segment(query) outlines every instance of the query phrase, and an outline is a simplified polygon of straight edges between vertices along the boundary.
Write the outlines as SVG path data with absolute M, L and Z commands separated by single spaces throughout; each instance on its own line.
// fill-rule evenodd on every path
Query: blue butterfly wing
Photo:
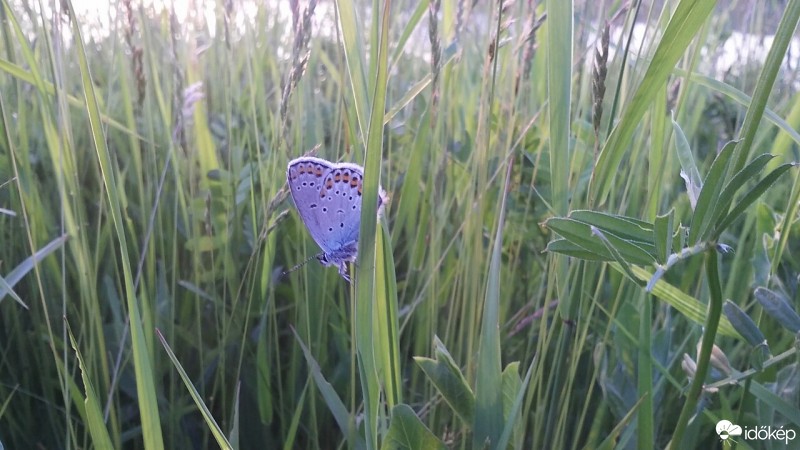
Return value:
M 351 164 L 333 164 L 319 158 L 303 157 L 291 161 L 287 169 L 287 179 L 295 205 L 302 220 L 314 240 L 320 247 L 330 261 L 336 263 L 354 259 L 360 224 L 362 179 L 363 171 L 359 166 Z

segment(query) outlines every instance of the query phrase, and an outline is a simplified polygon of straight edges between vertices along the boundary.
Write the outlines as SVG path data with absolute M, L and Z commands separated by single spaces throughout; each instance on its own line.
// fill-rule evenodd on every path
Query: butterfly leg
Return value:
M 339 273 L 348 283 L 351 283 L 351 279 L 349 275 L 347 273 L 347 267 L 346 262 L 343 262 L 343 261 L 338 263 Z

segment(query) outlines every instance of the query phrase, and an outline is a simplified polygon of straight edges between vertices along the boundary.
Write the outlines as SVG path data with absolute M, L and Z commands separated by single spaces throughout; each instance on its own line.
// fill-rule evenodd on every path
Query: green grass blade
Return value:
M 351 447 L 357 449 L 362 449 L 367 448 L 363 439 L 358 433 L 356 424 L 353 417 L 348 411 L 345 405 L 339 397 L 332 385 L 326 380 L 320 369 L 319 365 L 312 355 L 295 330 L 292 328 L 293 333 L 302 350 L 312 376 L 332 415 Z
M 390 409 L 402 402 L 402 377 L 400 363 L 399 323 L 397 309 L 398 305 L 396 271 L 392 251 L 392 245 L 385 220 L 381 220 L 382 226 L 377 234 L 376 259 L 376 279 L 381 281 L 376 284 L 375 303 L 376 323 L 380 325 L 373 331 L 377 334 L 375 353 L 379 355 L 381 371 L 383 375 L 382 385 L 387 404 Z
M 81 373 L 81 376 L 85 393 L 84 404 L 87 423 L 94 447 L 98 449 L 110 449 L 114 447 L 104 421 L 100 399 L 97 395 L 93 384 L 87 371 L 87 368 L 71 329 L 67 322 L 67 327 L 70 343 L 76 355 Z
M 511 174 L 511 166 L 509 166 L 504 184 L 500 193 L 500 210 L 490 263 L 479 340 L 479 351 L 477 359 L 475 415 L 473 425 L 473 448 L 477 449 L 482 448 L 487 443 L 493 448 L 497 448 L 504 427 L 502 397 L 501 358 L 501 350 L 499 330 L 500 286 L 500 275 L 505 219 L 505 212 L 509 181 Z
M 227 439 L 208 408 L 203 401 L 201 395 L 194 386 L 191 379 L 185 371 L 164 337 L 160 330 L 155 331 L 162 345 L 184 383 L 187 389 L 204 419 L 208 427 L 215 439 L 218 445 L 223 449 L 232 450 L 233 448 Z
M 356 266 L 356 336 L 365 413 L 367 448 L 377 448 L 379 443 L 380 395 L 381 377 L 386 376 L 395 380 L 399 379 L 394 361 L 387 361 L 388 367 L 383 365 L 384 361 L 376 356 L 376 345 L 397 345 L 397 339 L 384 336 L 376 340 L 376 333 L 382 333 L 397 327 L 396 323 L 387 323 L 391 318 L 388 314 L 378 318 L 379 322 L 375 322 L 377 292 L 389 292 L 392 288 L 386 285 L 386 277 L 395 275 L 385 273 L 384 277 L 376 279 L 376 239 L 378 202 L 364 200 L 362 204 L 358 249 L 358 262 Z M 388 72 L 389 19 L 391 15 L 391 1 L 386 1 L 380 14 L 380 29 L 374 31 L 380 34 L 376 65 L 376 78 L 372 84 L 374 88 L 369 105 L 369 114 L 365 138 L 366 142 L 363 189 L 363 199 L 378 199 L 381 171 L 381 167 Z M 359 88 L 353 75 L 360 69 L 354 66 L 348 66 L 355 91 Z M 392 309 L 384 303 L 382 310 L 385 314 Z M 393 388 L 395 401 L 399 395 Z M 396 350 L 390 355 L 399 355 Z
M 94 87 L 94 82 L 90 72 L 80 28 L 73 19 L 72 28 L 80 70 L 86 110 L 91 128 L 92 143 L 96 151 L 98 162 L 100 166 L 110 214 L 114 226 L 123 273 L 130 325 L 135 373 L 140 415 L 145 446 L 150 450 L 160 450 L 164 448 L 160 419 L 154 381 L 151 357 L 145 337 L 133 280 L 125 228 L 121 212 L 119 186 L 115 169 L 107 146 Z M 70 17 L 76 17 L 70 3 Z
M 47 256 L 63 246 L 69 236 L 65 234 L 57 238 L 50 242 L 20 263 L 10 272 L 6 276 L 2 278 L 2 284 L 0 284 L 0 301 L 4 298 L 6 294 L 10 295 L 27 310 L 27 305 L 12 291 L 13 287 L 42 260 Z
M 786 53 L 795 34 L 800 18 L 800 0 L 789 0 L 782 16 L 766 58 L 764 65 L 758 79 L 751 103 L 746 113 L 740 134 L 741 140 L 735 152 L 733 169 L 736 173 L 743 167 L 748 159 L 770 95 L 776 79 L 781 69 Z
M 573 56 L 573 1 L 547 0 L 547 55 L 548 99 L 550 144 L 550 164 L 552 197 L 551 204 L 557 215 L 566 215 L 568 210 L 569 190 L 570 152 L 569 148 L 570 130 L 570 115 Z
M 646 72 L 621 118 L 601 150 L 592 178 L 590 187 L 591 197 L 596 205 L 604 203 L 613 184 L 620 163 L 631 141 L 634 132 L 655 96 L 664 85 L 673 68 L 688 47 L 715 6 L 716 1 L 702 0 L 681 0 L 675 9 Z
M 673 307 L 687 318 L 699 325 L 703 325 L 705 322 L 707 306 L 695 298 L 685 293 L 678 288 L 661 279 L 655 283 L 651 292 L 656 297 Z M 717 334 L 725 336 L 739 338 L 741 337 L 734 329 L 726 317 L 721 317 Z M 652 278 L 652 273 L 645 269 L 635 266 L 631 266 L 631 270 L 637 278 L 646 282 Z M 622 273 L 622 269 L 615 264 L 610 265 Z

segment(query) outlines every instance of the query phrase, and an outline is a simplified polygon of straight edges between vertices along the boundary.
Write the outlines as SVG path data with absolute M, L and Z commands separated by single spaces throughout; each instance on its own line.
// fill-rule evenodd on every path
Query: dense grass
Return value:
M 800 378 L 795 311 L 800 310 L 799 172 L 786 164 L 798 160 L 800 117 L 796 54 L 786 50 L 800 17 L 800 0 L 788 0 L 782 10 L 754 1 L 752 21 L 741 21 L 737 2 L 667 1 L 664 6 L 543 2 L 396 1 L 308 3 L 277 5 L 214 5 L 214 34 L 200 14 L 184 17 L 119 0 L 106 36 L 63 1 L 57 14 L 41 13 L 38 2 L 3 0 L 0 54 L 0 234 L 0 443 L 6 448 L 484 448 L 661 448 L 708 448 L 721 445 L 713 426 L 722 418 L 749 427 L 770 425 L 800 432 Z M 313 149 L 318 157 L 364 164 L 367 199 L 382 185 L 392 197 L 385 216 L 375 222 L 375 205 L 364 205 L 354 285 L 313 261 L 288 275 L 282 271 L 319 252 L 285 194 L 286 162 Z M 774 37 L 761 60 L 739 59 L 725 75 L 714 70 L 722 43 L 734 31 Z M 783 443 L 745 443 L 753 448 L 786 448 Z M 645 31 L 643 40 L 632 39 L 632 27 Z

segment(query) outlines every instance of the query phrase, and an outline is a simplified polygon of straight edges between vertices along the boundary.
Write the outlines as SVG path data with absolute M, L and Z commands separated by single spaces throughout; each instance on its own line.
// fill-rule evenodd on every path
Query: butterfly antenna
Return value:
M 298 264 L 297 264 L 288 270 L 281 273 L 281 277 L 284 277 L 295 271 L 305 265 L 312 260 L 316 258 L 320 255 L 315 255 L 310 257 Z

